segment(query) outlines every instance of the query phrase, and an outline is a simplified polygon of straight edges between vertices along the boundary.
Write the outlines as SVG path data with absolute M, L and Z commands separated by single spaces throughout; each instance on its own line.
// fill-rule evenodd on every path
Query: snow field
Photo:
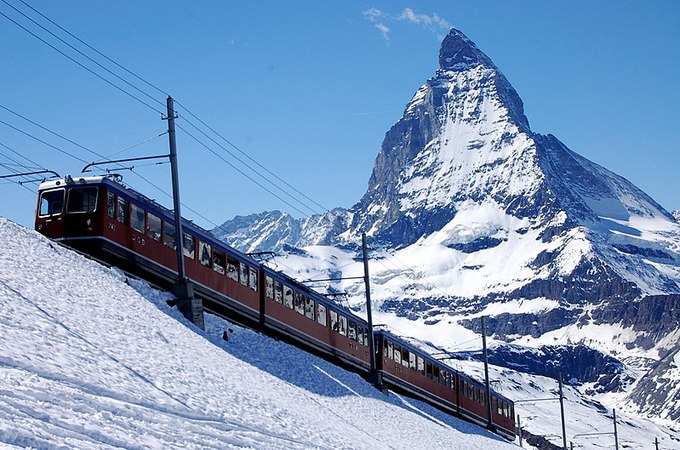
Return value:
M 255 448 L 278 449 L 303 448 L 424 448 L 503 449 L 515 446 L 480 428 L 447 415 L 419 401 L 380 393 L 358 376 L 300 350 L 254 332 L 235 327 L 213 316 L 207 316 L 207 332 L 201 333 L 165 304 L 166 294 L 152 290 L 139 281 L 127 281 L 121 273 L 92 262 L 6 220 L 0 218 L 0 238 L 4 244 L 0 259 L 0 441 L 5 446 L 44 448 Z M 232 337 L 227 343 L 221 340 L 222 331 L 232 328 Z

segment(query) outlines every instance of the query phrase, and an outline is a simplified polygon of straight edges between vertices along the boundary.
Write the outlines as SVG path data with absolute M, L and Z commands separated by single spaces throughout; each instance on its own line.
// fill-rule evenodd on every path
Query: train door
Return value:
M 36 221 L 35 226 L 37 231 L 50 238 L 59 238 L 64 236 L 64 210 L 66 193 L 64 188 L 57 188 L 41 191 L 39 194 L 36 216 Z
M 95 229 L 98 229 L 99 221 L 96 216 L 99 203 L 98 198 L 99 190 L 97 186 L 88 185 L 74 186 L 68 189 L 65 208 L 64 229 L 65 237 L 86 236 L 95 234 Z

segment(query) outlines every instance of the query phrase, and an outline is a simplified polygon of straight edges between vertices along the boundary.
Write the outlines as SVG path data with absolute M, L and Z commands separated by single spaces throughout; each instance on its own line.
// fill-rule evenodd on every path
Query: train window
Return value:
M 353 340 L 357 341 L 357 335 L 356 324 L 353 320 L 349 320 L 348 325 L 348 337 Z
M 67 213 L 90 213 L 96 210 L 98 190 L 98 187 L 81 187 L 79 188 L 73 188 L 69 190 L 67 205 Z
M 150 236 L 153 239 L 159 241 L 161 238 L 161 219 L 158 217 L 150 213 L 147 213 L 146 234 Z
M 421 373 L 424 373 L 425 369 L 425 364 L 424 359 L 420 356 L 418 354 L 417 359 L 417 368 L 416 370 Z
M 195 247 L 194 238 L 191 234 L 183 233 L 183 254 L 187 257 L 193 259 L 195 258 Z
M 393 348 L 393 358 L 396 364 L 401 364 L 401 349 L 397 346 L 395 345 Z
M 145 213 L 143 209 L 134 204 L 130 204 L 130 216 L 131 214 L 130 223 L 131 227 L 136 230 L 143 233 L 145 228 Z
M 326 326 L 327 323 L 326 308 L 325 306 L 319 303 L 317 303 L 317 313 L 316 311 L 317 316 L 316 319 L 318 323 L 324 326 Z
M 357 328 L 357 341 L 360 345 L 364 345 L 364 340 L 365 332 L 364 328 L 360 325 L 358 325 Z
M 227 267 L 226 269 L 228 278 L 236 282 L 238 282 L 239 275 L 239 271 L 238 267 L 239 263 L 238 261 L 232 258 L 228 257 L 227 262 Z
M 440 377 L 440 371 L 439 367 L 433 365 L 433 370 L 432 377 L 435 381 L 439 381 Z
M 338 316 L 337 312 L 331 309 L 330 312 L 330 324 L 332 331 L 337 332 L 339 332 L 339 323 Z
M 42 192 L 40 196 L 40 203 L 39 216 L 60 215 L 63 211 L 65 193 L 64 189 Z
M 204 242 L 199 240 L 199 261 L 203 266 L 210 267 L 211 265 L 211 258 L 212 250 L 210 245 Z
M 176 230 L 174 224 L 166 221 L 163 225 L 163 242 L 166 246 L 170 247 L 174 250 L 176 250 Z
M 248 284 L 248 270 L 247 265 L 241 262 L 239 262 L 239 281 L 243 286 L 247 286 Z
M 409 367 L 414 370 L 416 370 L 417 366 L 416 360 L 416 356 L 414 353 L 410 353 L 409 356 Z
M 275 285 L 274 298 L 276 302 L 281 303 L 282 303 L 283 291 L 282 287 L 282 283 L 277 280 L 276 282 L 275 280 Z
M 388 341 L 387 342 L 387 351 L 386 355 L 388 359 L 393 359 L 393 346 L 392 342 Z
M 409 367 L 409 360 L 410 356 L 409 355 L 409 351 L 405 349 L 402 349 L 402 356 L 401 354 L 402 365 L 405 367 Z
M 226 259 L 226 255 L 216 250 L 213 253 L 213 270 L 221 274 L 225 274 Z
M 436 367 L 435 370 L 435 374 L 437 377 L 438 382 L 443 385 L 446 385 L 446 375 L 445 371 L 441 370 L 440 368 Z
M 315 302 L 312 298 L 305 297 L 305 316 L 312 320 L 316 319 L 315 318 Z
M 295 311 L 302 315 L 304 315 L 305 311 L 304 310 L 304 299 L 302 295 L 296 292 L 294 294 L 294 307 Z
M 345 316 L 339 315 L 339 323 L 340 321 L 339 333 L 345 336 L 347 335 L 347 327 L 348 329 L 347 323 L 347 319 Z
M 256 291 L 257 291 L 258 287 L 258 276 L 257 272 L 253 267 L 249 268 L 249 286 L 251 290 Z
M 109 218 L 114 219 L 115 217 L 115 211 L 116 201 L 115 194 L 112 192 L 108 191 L 107 194 L 107 214 Z
M 273 279 L 269 276 L 265 276 L 265 296 L 270 299 L 274 299 L 274 283 Z
M 117 213 L 116 218 L 119 223 L 128 224 L 128 202 L 125 198 L 118 196 L 117 203 Z
M 283 285 L 283 304 L 287 307 L 291 309 L 293 309 L 293 289 L 286 285 Z
M 433 378 L 433 365 L 429 363 L 426 363 L 426 376 L 429 378 Z

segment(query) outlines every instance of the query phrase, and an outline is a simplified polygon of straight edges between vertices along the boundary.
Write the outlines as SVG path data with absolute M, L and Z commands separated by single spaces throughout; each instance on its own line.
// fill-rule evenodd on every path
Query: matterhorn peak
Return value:
M 441 46 L 439 57 L 439 64 L 441 69 L 446 70 L 458 70 L 481 64 L 490 67 L 495 67 L 490 58 L 480 50 L 476 46 L 464 33 L 454 28 L 452 28 L 444 39 Z

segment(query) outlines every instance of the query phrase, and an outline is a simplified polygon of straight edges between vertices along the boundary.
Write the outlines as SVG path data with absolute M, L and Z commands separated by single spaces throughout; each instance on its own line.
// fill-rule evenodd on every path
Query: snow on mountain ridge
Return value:
M 520 97 L 493 62 L 459 31 L 453 28 L 441 44 L 439 69 L 412 96 L 399 120 L 385 134 L 365 195 L 352 208 L 296 221 L 306 237 L 297 239 L 277 231 L 274 249 L 280 250 L 283 243 L 308 250 L 310 245 L 331 245 L 343 250 L 345 256 L 330 258 L 316 247 L 313 253 L 285 256 L 276 260 L 303 278 L 361 274 L 360 264 L 352 262 L 361 231 L 370 234 L 376 260 L 372 270 L 375 305 L 384 312 L 432 324 L 453 316 L 469 327 L 477 327 L 476 321 L 465 321 L 465 315 L 474 315 L 494 303 L 540 298 L 555 300 L 560 306 L 541 313 L 507 314 L 512 327 L 499 320 L 496 325 L 508 341 L 548 336 L 567 346 L 586 336 L 572 332 L 590 324 L 616 327 L 622 318 L 614 313 L 623 304 L 637 304 L 652 296 L 669 296 L 680 293 L 680 224 L 658 203 L 626 179 L 577 154 L 551 134 L 537 134 L 530 129 Z M 663 344 L 659 335 L 645 332 L 661 321 L 665 328 L 676 327 L 671 316 L 642 317 L 626 343 L 633 348 L 628 356 Z M 349 283 L 336 283 L 333 288 L 351 293 L 350 303 L 360 309 L 364 299 L 360 288 Z M 241 249 L 247 240 L 222 232 L 219 236 Z M 604 343 L 595 344 L 600 351 L 610 354 L 613 350 Z M 247 226 L 257 231 L 257 222 Z

